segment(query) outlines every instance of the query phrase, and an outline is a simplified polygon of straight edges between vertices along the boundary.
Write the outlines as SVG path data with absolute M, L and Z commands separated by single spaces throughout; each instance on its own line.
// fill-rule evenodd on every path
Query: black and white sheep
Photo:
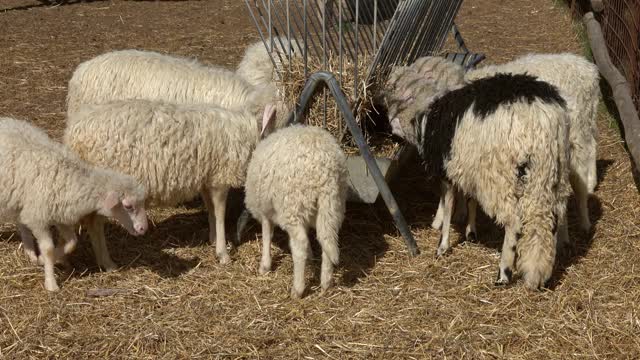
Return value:
M 430 173 L 443 179 L 444 201 L 443 229 L 437 254 L 441 255 L 449 249 L 448 231 L 453 203 L 454 186 L 476 200 L 488 215 L 494 218 L 497 223 L 506 227 L 497 283 L 510 282 L 514 270 L 516 250 L 518 254 L 517 266 L 529 288 L 540 288 L 550 278 L 556 256 L 556 233 L 559 220 L 564 220 L 569 189 L 567 114 L 568 101 L 554 86 L 527 75 L 498 74 L 494 76 L 420 98 L 420 94 L 407 93 L 407 106 L 419 100 L 423 110 L 415 117 L 402 120 L 396 117 L 392 121 L 393 132 L 416 146 Z

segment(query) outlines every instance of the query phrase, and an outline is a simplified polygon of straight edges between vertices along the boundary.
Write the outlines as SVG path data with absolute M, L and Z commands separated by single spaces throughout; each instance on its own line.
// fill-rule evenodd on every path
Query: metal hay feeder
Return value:
M 288 122 L 304 121 L 304 113 L 312 97 L 322 88 L 324 99 L 323 126 L 327 124 L 327 87 L 334 98 L 343 117 L 339 129 L 348 129 L 352 139 L 357 145 L 360 155 L 348 155 L 350 186 L 350 201 L 373 203 L 382 196 L 412 256 L 419 253 L 415 241 L 397 204 L 387 185 L 395 176 L 398 170 L 413 152 L 404 143 L 389 157 L 374 157 L 362 132 L 364 122 L 353 111 L 363 99 L 368 86 L 371 90 L 384 83 L 393 66 L 410 64 L 422 56 L 438 54 L 451 30 L 461 52 L 443 55 L 468 69 L 483 60 L 484 55 L 470 53 L 453 22 L 463 0 L 245 0 L 247 7 L 275 68 L 277 78 L 282 79 L 290 69 L 294 57 L 303 58 L 306 83 L 295 109 Z M 321 70 L 312 74 L 309 68 L 310 57 L 323 65 Z M 357 64 L 363 59 L 370 59 L 366 73 L 360 73 Z M 346 84 L 344 69 L 353 65 L 352 83 Z M 337 68 L 332 71 L 329 67 L 329 59 L 337 59 Z M 348 89 L 352 102 L 342 89 Z

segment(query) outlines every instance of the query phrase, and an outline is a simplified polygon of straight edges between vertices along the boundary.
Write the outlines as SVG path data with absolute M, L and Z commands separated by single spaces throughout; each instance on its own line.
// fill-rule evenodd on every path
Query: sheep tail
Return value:
M 332 194 L 322 194 L 318 200 L 318 212 L 316 222 L 317 239 L 321 246 L 323 252 L 335 266 L 339 261 L 339 252 L 338 235 L 344 216 L 344 212 L 345 206 L 344 201 L 340 201 L 339 197 Z

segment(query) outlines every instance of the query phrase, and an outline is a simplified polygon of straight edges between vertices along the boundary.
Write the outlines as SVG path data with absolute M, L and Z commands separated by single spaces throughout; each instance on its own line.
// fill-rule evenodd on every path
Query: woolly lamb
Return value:
M 403 120 L 395 117 L 392 122 L 393 132 L 416 146 L 431 173 L 443 179 L 444 204 L 443 229 L 437 254 L 442 256 L 449 248 L 448 234 L 453 201 L 453 185 L 469 196 L 476 199 L 488 215 L 495 218 L 497 223 L 506 226 L 497 284 L 510 282 L 514 266 L 516 249 L 518 253 L 517 267 L 523 275 L 527 288 L 538 288 L 544 285 L 551 275 L 555 259 L 557 224 L 565 219 L 566 202 L 569 192 L 568 183 L 567 102 L 553 86 L 526 75 L 511 75 L 499 74 L 419 100 L 426 105 L 417 117 Z M 414 99 L 410 93 L 409 103 Z
M 346 158 L 336 140 L 325 130 L 317 127 L 294 125 L 278 131 L 259 143 L 249 164 L 245 188 L 246 194 L 245 201 L 247 208 L 262 225 L 263 248 L 259 272 L 263 274 L 271 270 L 270 246 L 274 223 L 286 231 L 289 235 L 294 267 L 293 286 L 290 295 L 294 298 L 301 298 L 305 288 L 304 271 L 307 255 L 310 250 L 307 234 L 309 227 L 316 228 L 318 240 L 322 249 L 321 286 L 324 292 L 331 285 L 333 266 L 337 265 L 339 257 L 338 235 L 344 216 L 347 191 L 347 177 Z
M 526 73 L 534 76 L 555 86 L 565 93 L 570 94 L 576 99 L 577 106 L 570 114 L 570 124 L 569 133 L 572 179 L 573 186 L 580 189 L 586 187 L 587 192 L 592 194 L 597 184 L 596 154 L 597 126 L 596 122 L 597 110 L 600 98 L 599 79 L 599 72 L 597 66 L 583 57 L 568 53 L 560 54 L 528 54 L 508 63 L 483 67 L 467 72 L 465 76 L 466 80 L 473 80 L 491 76 L 497 73 L 510 73 L 519 74 Z M 576 192 L 582 227 L 586 231 L 590 227 L 587 210 L 587 194 L 583 195 L 584 189 Z
M 251 113 L 229 110 L 207 105 L 179 105 L 143 100 L 128 100 L 96 105 L 83 105 L 70 116 L 63 141 L 85 160 L 96 165 L 112 168 L 131 175 L 147 187 L 149 206 L 171 206 L 191 199 L 201 193 L 209 213 L 210 241 L 216 243 L 216 253 L 221 263 L 228 263 L 230 259 L 226 249 L 224 221 L 228 189 L 243 187 L 249 158 L 259 139 L 260 126 Z M 104 265 L 107 269 L 116 268 L 107 252 L 101 219 L 95 219 L 89 226 L 90 235 L 102 245 Z M 275 108 L 267 106 L 264 113 L 265 124 L 275 118 Z
M 70 119 L 82 104 L 99 104 L 117 100 L 142 99 L 180 104 L 209 104 L 232 110 L 251 110 L 259 118 L 265 105 L 270 104 L 276 105 L 281 113 L 287 113 L 286 104 L 276 101 L 276 94 L 272 86 L 255 87 L 233 72 L 225 69 L 206 66 L 196 60 L 160 54 L 155 52 L 134 50 L 122 50 L 103 54 L 82 63 L 76 68 L 69 83 L 67 101 L 67 114 Z
M 0 161 L 5 173 L 0 179 L 0 218 L 5 221 L 15 222 L 19 224 L 21 234 L 25 235 L 28 229 L 35 238 L 41 253 L 45 276 L 45 288 L 51 292 L 59 289 L 54 276 L 54 264 L 59 254 L 55 248 L 49 228 L 55 226 L 62 230 L 62 235 L 65 242 L 62 252 L 67 253 L 72 251 L 76 241 L 73 226 L 86 216 L 95 213 L 116 219 L 130 233 L 137 236 L 145 233 L 148 226 L 144 205 L 145 197 L 145 189 L 131 177 L 109 170 L 97 168 L 86 163 L 60 144 L 53 141 L 42 131 L 24 121 L 7 118 L 0 118 Z M 29 242 L 29 234 L 24 240 Z M 36 259 L 33 253 L 32 260 Z

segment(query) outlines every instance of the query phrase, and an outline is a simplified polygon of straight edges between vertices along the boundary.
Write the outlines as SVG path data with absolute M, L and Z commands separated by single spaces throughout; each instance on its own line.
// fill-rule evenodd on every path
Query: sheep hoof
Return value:
M 55 292 L 59 290 L 59 287 L 56 282 L 55 279 L 45 279 L 45 283 L 44 285 L 46 290 L 51 292 Z
M 526 288 L 533 291 L 537 291 L 542 290 L 545 286 L 549 279 L 543 279 L 542 277 L 538 276 L 527 276 L 526 273 L 524 277 L 525 281 L 525 284 Z
M 511 269 L 510 268 L 506 268 L 503 272 L 502 269 L 499 269 L 497 278 L 494 284 L 497 286 L 503 286 L 507 285 L 511 282 L 513 273 Z
M 118 269 L 118 267 L 113 261 L 109 260 L 110 261 L 106 261 L 101 265 L 99 266 L 106 272 L 110 272 L 114 271 Z
M 333 280 L 330 280 L 324 283 L 321 283 L 321 295 L 324 295 L 333 285 Z
M 436 258 L 442 257 L 446 255 L 450 252 L 451 248 L 452 247 L 438 247 L 437 251 L 436 252 Z
M 475 232 L 469 232 L 466 236 L 466 240 L 472 243 L 476 243 L 477 241 L 477 236 Z
M 304 289 L 300 290 L 296 290 L 295 288 L 292 288 L 291 293 L 291 299 L 296 300 L 301 299 L 304 292 Z
M 264 275 L 270 272 L 271 271 L 270 266 L 266 266 L 260 265 L 259 269 L 259 273 L 260 275 Z
M 231 263 L 231 260 L 230 256 L 226 253 L 222 254 L 218 254 L 219 262 L 221 265 L 225 265 Z

